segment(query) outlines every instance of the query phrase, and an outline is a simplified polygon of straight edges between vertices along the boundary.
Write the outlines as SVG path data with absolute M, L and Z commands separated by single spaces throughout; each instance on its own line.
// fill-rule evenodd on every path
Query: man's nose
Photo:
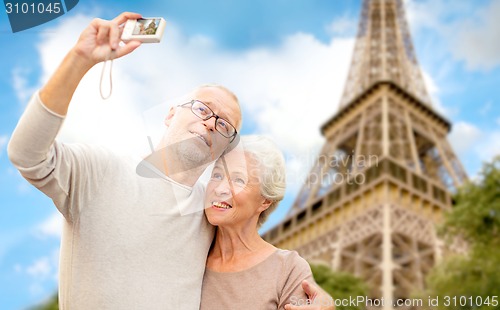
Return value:
M 202 122 L 204 126 L 205 126 L 207 130 L 212 131 L 216 130 L 215 129 L 215 127 L 216 117 L 213 116 L 208 119 L 203 121 Z

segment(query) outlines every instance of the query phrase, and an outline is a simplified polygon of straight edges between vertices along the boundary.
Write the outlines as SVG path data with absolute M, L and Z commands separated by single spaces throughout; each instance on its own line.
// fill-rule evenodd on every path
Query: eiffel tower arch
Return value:
M 286 218 L 262 237 L 281 248 L 295 249 L 310 262 L 322 262 L 335 270 L 348 271 L 364 279 L 370 286 L 369 297 L 391 301 L 410 298 L 412 290 L 425 288 L 424 278 L 432 266 L 442 258 L 444 248 L 436 233 L 436 225 L 452 206 L 451 194 L 468 178 L 446 138 L 451 128 L 451 123 L 433 109 L 416 58 L 406 20 L 402 0 L 364 0 L 352 62 L 339 109 L 320 129 L 326 141 Z M 395 309 L 391 303 L 386 302 L 383 309 Z

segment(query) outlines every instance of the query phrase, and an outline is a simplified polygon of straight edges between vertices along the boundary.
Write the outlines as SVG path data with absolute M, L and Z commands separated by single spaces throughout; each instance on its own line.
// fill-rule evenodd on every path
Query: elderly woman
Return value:
M 258 229 L 283 198 L 285 191 L 285 167 L 283 155 L 271 141 L 264 137 L 246 136 L 241 139 L 240 145 L 217 161 L 208 184 L 205 201 L 205 213 L 209 222 L 217 227 L 214 241 L 208 255 L 202 290 L 201 309 L 283 309 L 286 304 L 307 300 L 300 283 L 304 280 L 314 282 L 308 263 L 295 252 L 279 249 L 263 240 L 258 233 Z

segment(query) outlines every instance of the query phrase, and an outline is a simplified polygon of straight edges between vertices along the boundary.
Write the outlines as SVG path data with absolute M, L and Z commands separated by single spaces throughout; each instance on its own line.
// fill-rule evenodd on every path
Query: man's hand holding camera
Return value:
M 135 13 L 125 12 L 110 21 L 99 19 L 94 19 L 86 29 L 81 34 L 76 44 L 70 51 L 44 87 L 40 91 L 40 99 L 46 105 L 48 109 L 60 115 L 66 115 L 72 97 L 76 88 L 85 74 L 96 64 L 103 61 L 119 58 L 128 54 L 135 50 L 141 43 L 134 40 L 122 45 L 120 43 L 120 39 L 122 31 L 122 25 L 129 19 L 138 19 L 142 15 Z
M 81 56 L 85 60 L 86 60 L 90 67 L 102 61 L 119 58 L 130 53 L 140 46 L 141 42 L 133 40 L 128 42 L 124 45 L 120 45 L 120 40 L 123 29 L 123 24 L 129 19 L 136 19 L 141 18 L 141 15 L 136 13 L 125 12 L 110 21 L 97 18 L 93 20 L 90 24 L 82 33 L 74 49 L 77 55 Z

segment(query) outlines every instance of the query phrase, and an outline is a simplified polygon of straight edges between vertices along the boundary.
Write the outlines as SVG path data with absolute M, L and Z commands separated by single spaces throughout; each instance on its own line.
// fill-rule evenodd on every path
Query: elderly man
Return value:
M 96 19 L 84 30 L 76 44 L 68 53 L 48 82 L 34 95 L 13 134 L 8 147 L 9 158 L 27 180 L 51 198 L 55 205 L 65 218 L 61 246 L 59 294 L 61 309 L 199 309 L 201 288 L 207 254 L 213 238 L 213 228 L 205 219 L 202 208 L 204 186 L 197 180 L 211 162 L 218 158 L 236 137 L 241 121 L 241 113 L 237 97 L 224 87 L 215 85 L 202 86 L 190 93 L 187 102 L 171 109 L 165 119 L 166 129 L 163 138 L 155 151 L 137 166 L 133 161 L 122 158 L 102 148 L 85 145 L 67 145 L 54 140 L 65 118 L 73 93 L 86 72 L 96 64 L 107 59 L 115 59 L 127 55 L 140 46 L 139 42 L 131 41 L 124 45 L 119 45 L 122 24 L 128 19 L 141 18 L 139 14 L 123 13 L 111 21 Z

